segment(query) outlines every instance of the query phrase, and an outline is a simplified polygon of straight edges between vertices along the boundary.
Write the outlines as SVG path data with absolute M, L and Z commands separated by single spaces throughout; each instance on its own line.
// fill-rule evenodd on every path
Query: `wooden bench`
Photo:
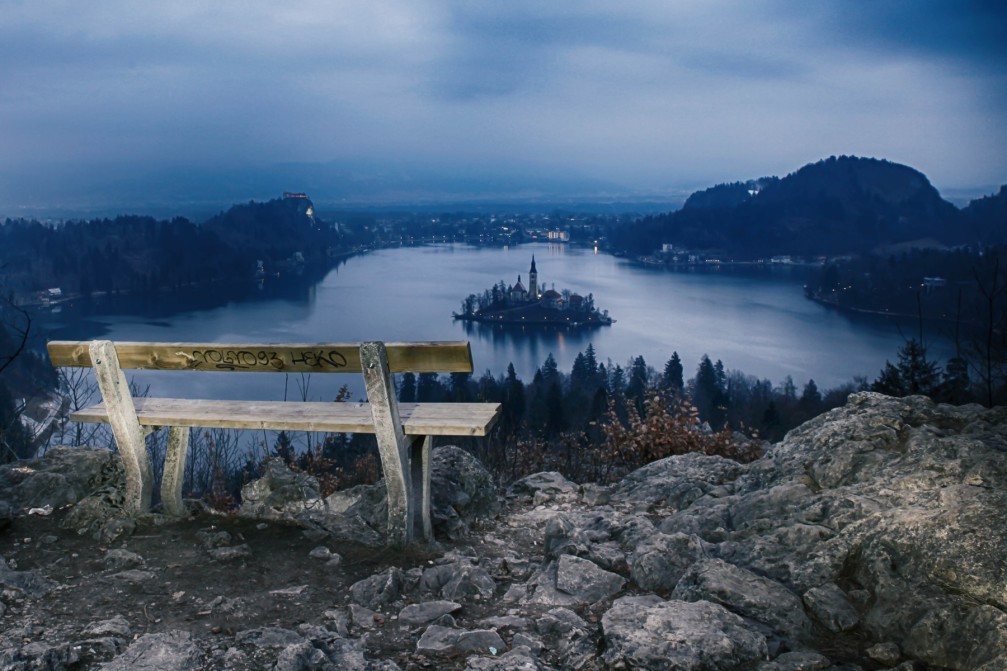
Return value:
M 126 505 L 133 513 L 150 509 L 153 481 L 144 438 L 158 427 L 170 427 L 161 488 L 162 505 L 167 515 L 185 515 L 181 494 L 190 427 L 376 434 L 387 492 L 389 543 L 407 543 L 417 538 L 431 539 L 430 498 L 430 451 L 433 436 L 485 436 L 498 418 L 499 405 L 483 403 L 398 403 L 391 372 L 471 372 L 473 368 L 469 342 L 266 344 L 168 343 L 117 342 L 105 341 L 53 341 L 47 344 L 52 366 L 93 367 L 103 402 L 70 414 L 71 421 L 110 423 L 126 472 Z M 122 369 L 135 369 L 302 373 L 362 372 L 369 403 L 236 401 L 165 398 L 132 398 Z

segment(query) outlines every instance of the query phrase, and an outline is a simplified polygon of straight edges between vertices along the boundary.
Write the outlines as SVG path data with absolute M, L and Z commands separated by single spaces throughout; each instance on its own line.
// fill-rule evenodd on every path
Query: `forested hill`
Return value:
M 612 241 L 617 248 L 636 253 L 649 253 L 666 243 L 694 250 L 715 250 L 742 259 L 784 254 L 805 255 L 833 255 L 868 252 L 880 246 L 929 238 L 947 244 L 995 241 L 983 238 L 1004 234 L 1002 215 L 999 224 L 988 219 L 1004 209 L 1004 194 L 982 206 L 975 203 L 965 213 L 943 199 L 924 175 L 915 169 L 885 160 L 842 156 L 829 158 L 804 167 L 781 179 L 773 177 L 716 186 L 693 194 L 681 211 L 645 218 L 616 232 Z
M 348 244 L 347 235 L 315 219 L 310 199 L 297 197 L 239 205 L 217 215 L 201 225 L 182 218 L 162 220 L 141 216 L 123 216 L 51 225 L 25 220 L 6 220 L 0 228 L 0 287 L 29 303 L 34 293 L 58 286 L 64 295 L 86 294 L 97 291 L 154 291 L 210 282 L 247 280 L 253 278 L 260 260 L 266 273 L 296 265 L 317 265 L 327 262 L 328 255 Z

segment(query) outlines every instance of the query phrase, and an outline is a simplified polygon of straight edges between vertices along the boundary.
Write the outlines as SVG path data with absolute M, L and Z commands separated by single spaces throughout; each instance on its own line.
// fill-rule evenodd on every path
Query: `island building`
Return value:
M 458 319 L 496 323 L 542 324 L 575 326 L 611 324 L 614 320 L 609 317 L 607 311 L 600 311 L 594 307 L 593 295 L 583 296 L 568 290 L 558 291 L 554 288 L 544 289 L 544 283 L 540 282 L 534 255 L 532 257 L 528 278 L 528 288 L 524 287 L 520 273 L 515 283 L 508 287 L 502 282 L 480 295 L 472 294 L 463 302 L 462 312 L 454 315 Z

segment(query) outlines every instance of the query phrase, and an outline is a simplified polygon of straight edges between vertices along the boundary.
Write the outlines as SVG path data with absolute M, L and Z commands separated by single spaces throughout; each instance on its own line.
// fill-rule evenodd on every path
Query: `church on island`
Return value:
M 502 281 L 480 294 L 471 294 L 462 302 L 462 312 L 453 314 L 456 319 L 491 323 L 559 326 L 584 326 L 609 325 L 614 322 L 606 310 L 599 311 L 595 306 L 592 293 L 586 296 L 566 290 L 556 291 L 555 287 L 543 290 L 545 285 L 539 282 L 537 266 L 533 255 L 528 275 L 528 288 L 523 285 L 520 274 L 515 284 L 508 286 Z

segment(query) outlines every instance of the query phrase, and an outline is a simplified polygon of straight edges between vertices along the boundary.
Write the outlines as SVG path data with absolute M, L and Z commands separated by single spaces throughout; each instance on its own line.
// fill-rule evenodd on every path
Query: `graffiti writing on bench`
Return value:
M 283 370 L 298 366 L 322 370 L 343 368 L 347 366 L 347 360 L 343 354 L 337 350 L 295 350 L 283 352 L 264 350 L 229 350 L 207 349 L 207 350 L 192 350 L 192 360 L 195 368 L 210 367 L 222 370 Z M 282 360 L 286 355 L 290 357 L 289 365 Z

